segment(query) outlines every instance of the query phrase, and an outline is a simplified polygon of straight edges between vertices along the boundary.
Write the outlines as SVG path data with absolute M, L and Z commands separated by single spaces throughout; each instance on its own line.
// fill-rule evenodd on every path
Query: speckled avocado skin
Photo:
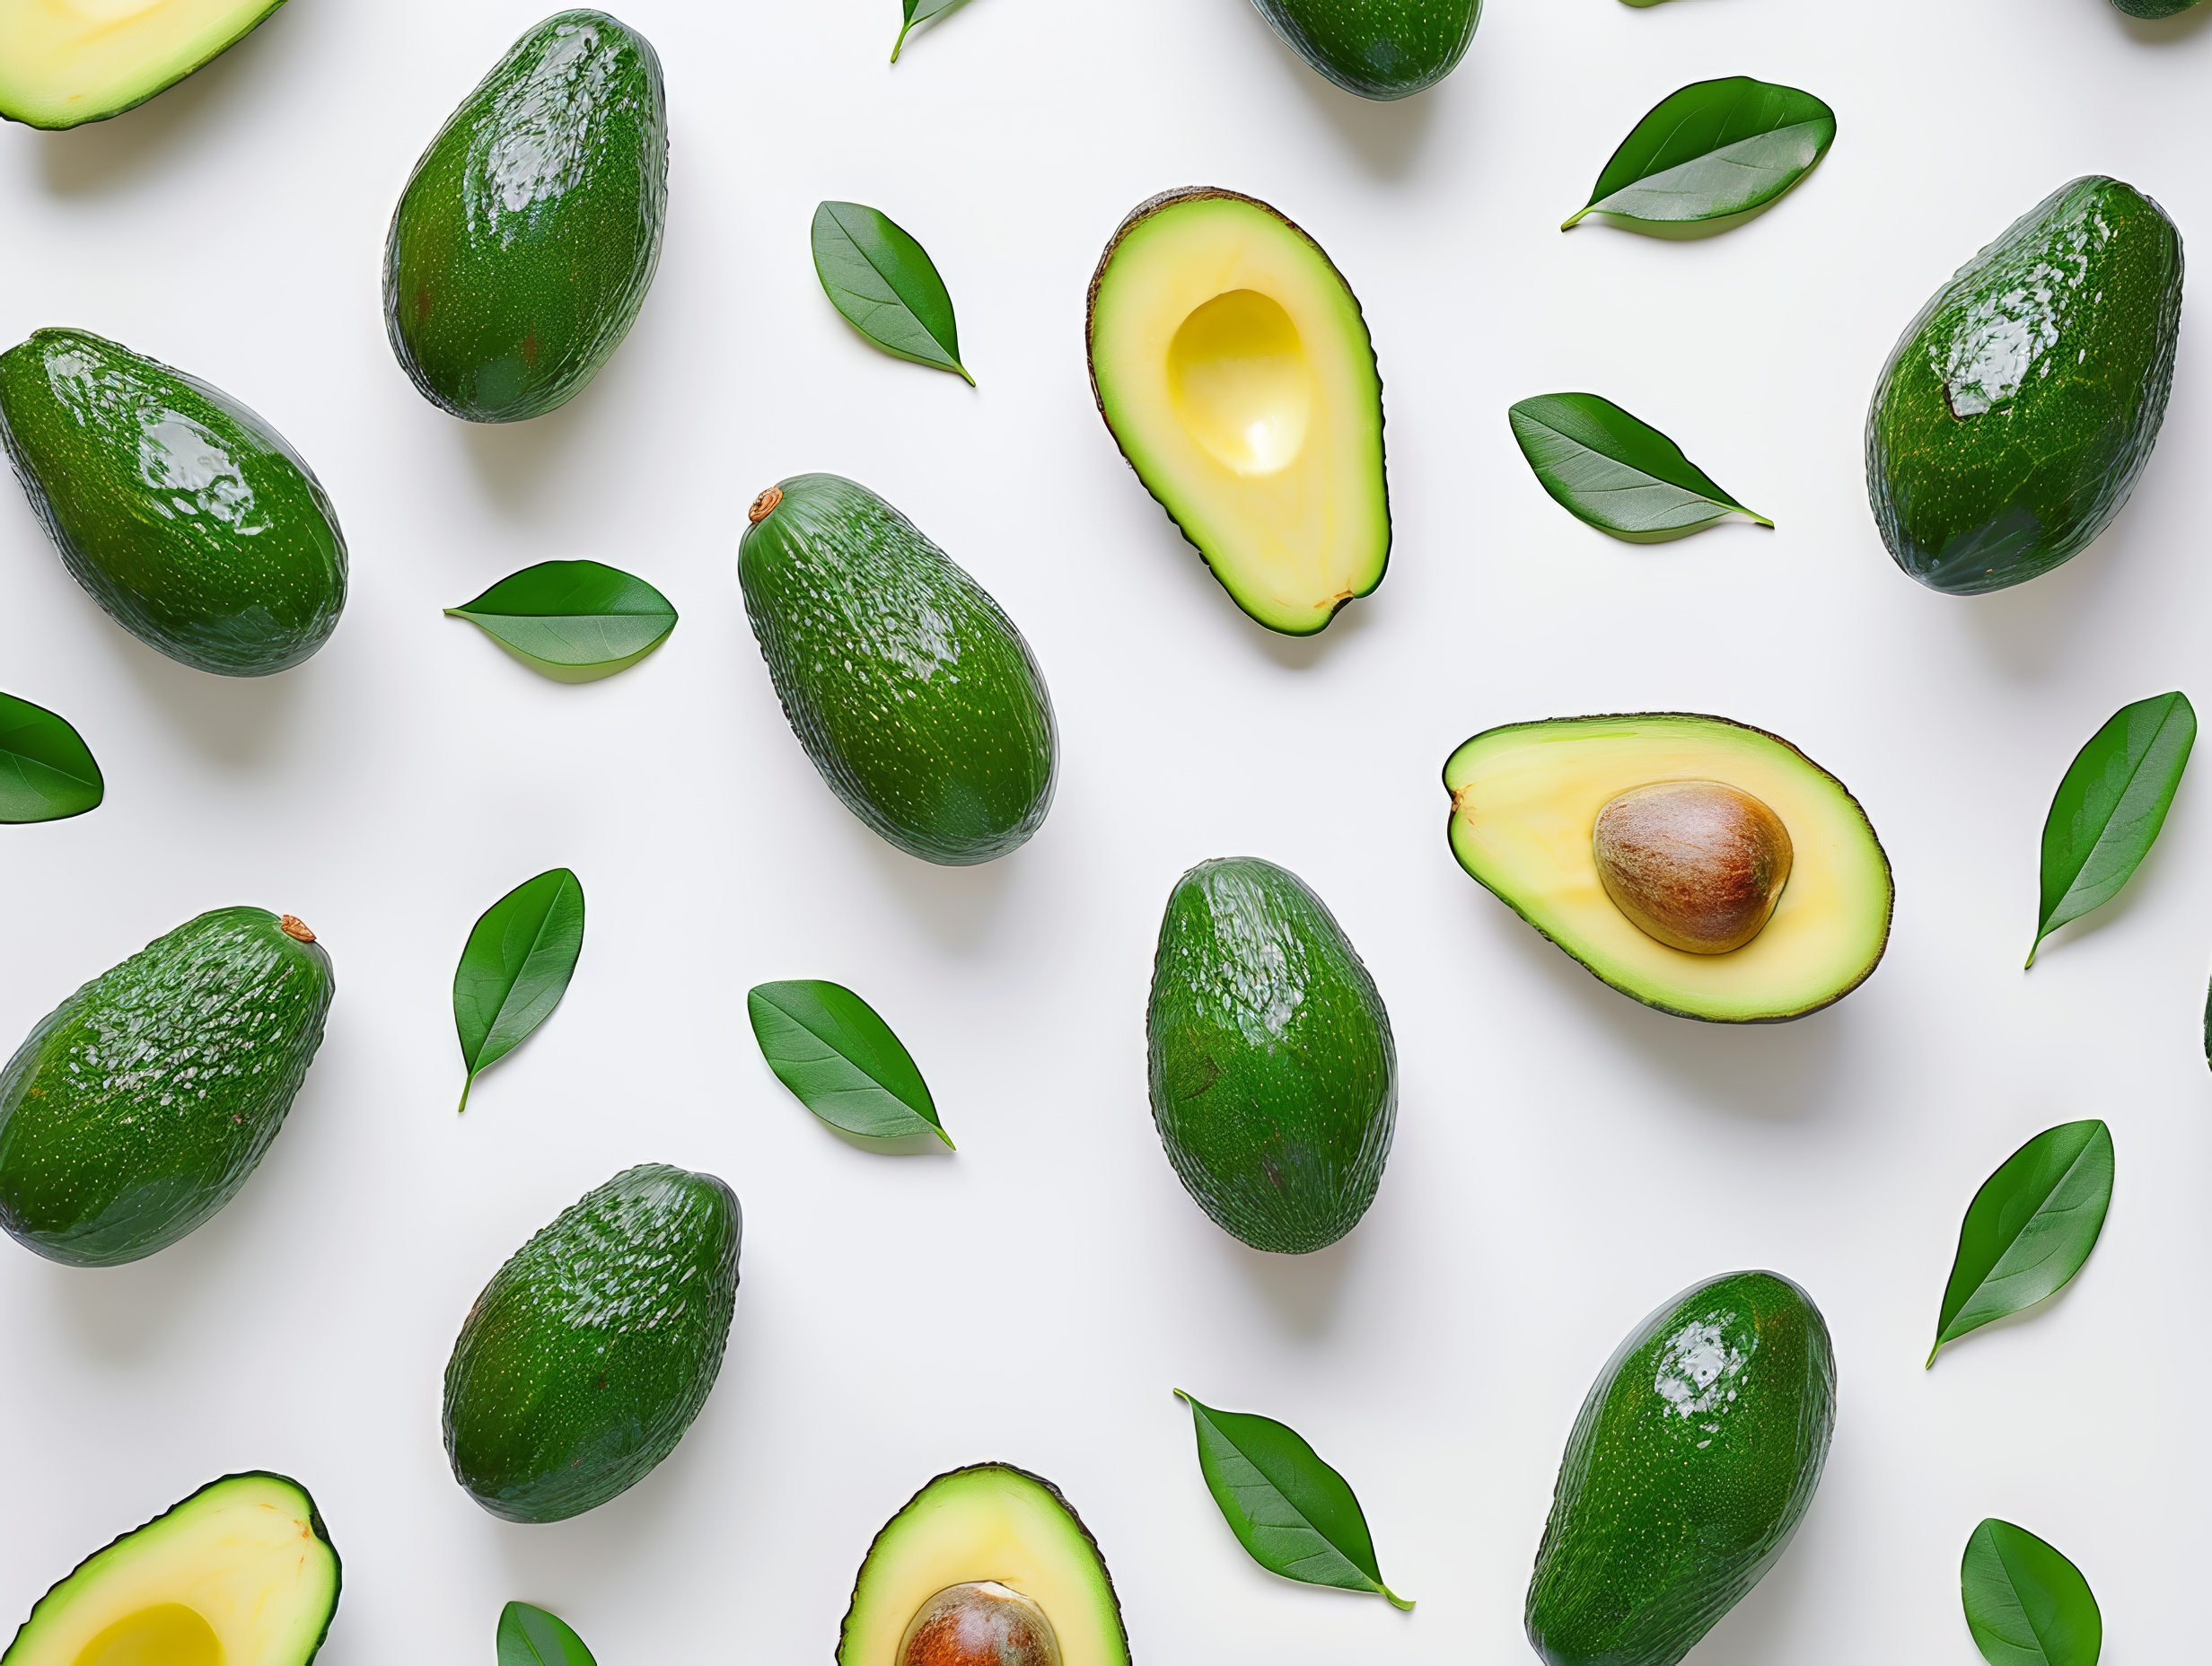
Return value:
M 786 718 L 824 780 L 855 814 L 893 846 L 935 864 L 962 866 L 993 860 L 1020 846 L 1040 827 L 1050 803 L 1057 765 L 1056 723 L 1043 677 L 1018 630 L 989 595 L 891 505 L 862 485 L 819 473 L 786 479 L 759 500 L 768 507 L 742 538 L 738 572 L 748 614 Z
M 1423 91 L 1448 76 L 1467 51 L 1479 22 L 1481 0 L 1253 0 L 1256 7 L 1283 38 L 1314 70 L 1346 91 L 1375 101 L 1397 100 Z
M 2171 17 L 2188 10 L 2200 0 L 2111 0 L 2116 8 L 2125 13 L 2137 18 L 2155 20 Z
M 1654 1313 L 1626 1339 L 1591 1389 L 1569 1437 L 1525 1606 L 1527 1636 L 1549 1666 L 1674 1666 L 1778 1559 L 1813 1499 L 1829 1451 L 1835 1415 L 1835 1369 L 1828 1328 L 1804 1290 L 1771 1272 L 1729 1274 L 1698 1285 Z
M 1373 978 L 1326 906 L 1295 873 L 1256 857 L 1207 861 L 1185 874 L 1172 892 L 1161 925 L 1147 1016 L 1149 1092 L 1155 1124 L 1170 1161 L 1193 1198 L 1224 1230 L 1258 1250 L 1302 1254 L 1334 1243 L 1359 1223 L 1376 1194 L 1392 1140 L 1397 1097 L 1397 1060 L 1388 1016 Z
M 2092 176 L 2063 187 L 2016 223 L 1940 290 L 1909 327 L 1879 379 L 1867 421 L 1865 459 L 1871 506 L 1888 549 L 1906 574 L 1945 594 L 1974 594 L 2017 584 L 2054 568 L 2085 548 L 2121 509 L 2149 458 L 2165 410 L 2175 360 L 2184 279 L 2181 235 L 2157 204 L 2124 183 Z
M 330 960 L 320 943 L 295 941 L 267 910 L 239 906 L 204 913 L 84 986 L 34 1029 L 0 1074 L 0 1225 L 24 1246 L 64 1265 L 102 1267 L 138 1259 L 177 1241 L 211 1218 L 240 1190 L 275 1138 L 319 1047 L 335 985 Z

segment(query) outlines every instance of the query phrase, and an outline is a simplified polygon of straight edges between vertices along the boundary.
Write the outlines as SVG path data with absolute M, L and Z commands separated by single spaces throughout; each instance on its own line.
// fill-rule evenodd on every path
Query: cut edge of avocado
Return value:
M 136 108 L 192 75 L 243 39 L 283 5 L 285 0 L 200 0 L 186 8 L 188 26 L 180 33 L 173 10 L 165 10 L 84 31 L 86 38 L 72 42 L 63 34 L 64 25 L 46 22 L 46 39 L 39 39 L 39 20 L 69 11 L 39 4 L 39 0 L 0 0 L 0 118 L 42 130 L 61 131 L 110 118 Z M 45 68 L 43 86 L 37 67 L 24 75 L 25 64 Z M 56 63 L 74 48 L 75 62 Z M 135 59 L 127 51 L 135 43 L 140 49 Z

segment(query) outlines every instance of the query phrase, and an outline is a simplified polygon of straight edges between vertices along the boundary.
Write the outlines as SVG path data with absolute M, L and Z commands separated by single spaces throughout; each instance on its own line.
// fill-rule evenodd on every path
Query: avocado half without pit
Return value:
M 1472 737 L 1445 764 L 1452 850 L 1466 872 L 1602 980 L 1643 1003 L 1678 1015 L 1728 1023 L 1777 1022 L 1800 1017 L 1839 1000 L 1869 976 L 1885 949 L 1893 898 L 1889 862 L 1861 807 L 1837 779 L 1779 737 L 1725 719 L 1685 713 L 1557 719 L 1505 726 Z
M 115 116 L 147 101 L 220 56 L 276 11 L 284 0 L 0 0 L 0 117 L 45 129 L 67 129 Z

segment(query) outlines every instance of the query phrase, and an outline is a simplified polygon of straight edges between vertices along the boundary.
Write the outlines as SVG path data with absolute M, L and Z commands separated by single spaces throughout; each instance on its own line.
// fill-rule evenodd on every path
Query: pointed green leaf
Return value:
M 579 958 L 584 930 L 584 897 L 578 879 L 569 869 L 556 868 L 523 882 L 487 910 L 471 931 L 453 979 L 453 1013 L 468 1076 L 460 1107 L 463 1111 L 476 1076 L 514 1048 L 545 1021 L 566 992 Z
M 1773 522 L 1734 500 L 1686 458 L 1674 442 L 1610 400 L 1589 393 L 1564 393 L 1525 399 L 1509 408 L 1514 434 L 1540 484 L 1563 506 L 1586 523 L 1629 542 L 1660 542 L 1696 532 L 1734 512 L 1770 528 Z
M 1641 119 L 1604 166 L 1587 205 L 1565 222 L 1561 230 L 1570 229 L 1590 213 L 1604 214 L 1633 226 L 1708 222 L 1744 215 L 1774 201 L 1813 168 L 1831 146 L 1837 129 L 1833 111 L 1817 97 L 1793 88 L 1740 76 L 1695 83 L 1671 94 Z
M 2085 1576 L 2065 1556 L 2040 1538 L 2014 1525 L 1994 1518 L 1984 1520 L 1971 1536 L 1962 1558 L 1961 1576 L 1962 1604 L 1973 1640 L 1989 1666 L 2096 1666 L 2102 1648 L 2102 1614 Z
M 2053 799 L 2041 836 L 2041 916 L 2026 966 L 2032 967 L 2041 942 L 2058 927 L 2102 906 L 2120 891 L 2148 853 L 2159 835 L 2187 764 L 2198 725 L 2186 695 L 2173 691 L 2122 707 L 2084 747 L 2069 767 Z
M 942 1127 L 928 1088 L 903 1043 L 866 1002 L 844 986 L 824 980 L 794 980 L 758 985 L 748 995 L 748 1012 L 759 1048 L 774 1073 L 810 1111 L 832 1127 L 865 1138 L 893 1139 L 926 1132 L 953 1146 Z
M 812 227 L 812 252 L 820 281 L 832 303 L 861 333 L 891 355 L 956 373 L 973 385 L 974 380 L 960 363 L 956 324 L 949 293 L 927 254 L 911 236 L 879 211 L 858 204 L 826 201 L 819 205 Z
M 2057 1293 L 2079 1272 L 2098 1241 L 2109 1207 L 2114 1179 L 2114 1148 L 2106 1123 L 2094 1119 L 2063 1125 L 2041 1133 L 2013 1154 L 1983 1185 L 1968 1208 L 1940 1312 L 1937 1335 L 1927 1363 L 1930 1367 L 1942 1346 L 1996 1320 L 2024 1310 Z
M 497 1666 L 596 1666 L 593 1658 L 576 1633 L 557 1617 L 529 1604 L 511 1600 L 502 1612 L 497 1630 Z
M 103 802 L 104 781 L 96 761 L 75 728 L 57 714 L 12 696 L 0 693 L 0 823 L 22 824 L 66 819 L 89 811 Z
M 1415 1606 L 1384 1585 L 1365 1516 L 1349 1485 L 1295 1430 L 1265 1416 L 1215 1410 L 1177 1389 L 1193 1413 L 1198 1456 L 1205 1482 L 1233 1531 L 1252 1558 L 1267 1570 L 1303 1583 L 1380 1594 L 1401 1610 Z
M 638 662 L 668 637 L 677 622 L 677 612 L 659 591 L 641 578 L 592 560 L 545 561 L 509 575 L 470 601 L 445 610 L 448 616 L 469 619 L 526 664 L 557 681 L 584 682 L 609 676 Z
M 890 59 L 895 64 L 908 33 L 916 25 L 937 17 L 964 4 L 966 0 L 903 0 L 903 21 Z

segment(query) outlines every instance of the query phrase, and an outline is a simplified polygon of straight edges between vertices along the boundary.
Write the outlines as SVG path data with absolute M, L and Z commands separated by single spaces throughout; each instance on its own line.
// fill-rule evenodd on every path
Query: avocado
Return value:
M 1268 205 L 1228 190 L 1196 189 L 1167 192 L 1138 206 L 1122 224 L 1103 252 L 1089 289 L 1086 338 L 1094 399 L 1123 456 L 1240 608 L 1264 627 L 1293 636 L 1319 633 L 1347 601 L 1370 594 L 1382 581 L 1391 544 L 1378 365 L 1358 301 L 1328 257 L 1306 233 Z
M 303 922 L 254 908 L 235 906 L 199 915 L 83 986 L 35 1027 L 0 1074 L 0 1227 L 29 1249 L 64 1265 L 104 1267 L 140 1259 L 176 1242 L 213 1217 L 241 1188 L 277 1134 L 320 1045 L 335 985 L 329 957 Z
M 2114 6 L 2126 14 L 2141 19 L 2157 20 L 2177 15 L 2197 4 L 2199 0 L 2111 0 Z
M 564 1520 L 602 1504 L 638 1482 L 672 1451 L 705 1403 L 720 1369 L 733 1315 L 742 1221 L 738 1198 L 716 1176 L 648 1163 L 626 1171 L 570 1206 L 507 1260 L 478 1298 L 461 1329 L 444 1376 L 443 1434 L 454 1476 L 485 1510 L 507 1521 L 539 1524 Z
M 1444 765 L 1451 848 L 1466 872 L 1603 982 L 1641 1002 L 1676 1015 L 1725 1022 L 1771 1022 L 1801 1017 L 1842 998 L 1870 974 L 1885 949 L 1893 902 L 1889 861 L 1857 802 L 1837 779 L 1779 737 L 1720 717 L 1661 713 L 1557 719 L 1494 727 L 1462 743 Z
M 86 331 L 47 328 L 0 356 L 0 434 L 26 494 L 70 572 L 118 624 L 157 651 L 202 671 L 254 677 L 285 671 L 312 656 L 334 629 L 347 596 L 347 550 L 330 504 L 314 473 L 279 434 L 240 401 L 205 382 Z
M 303 1666 L 316 1657 L 336 1610 L 342 1583 L 339 1560 L 312 1496 L 299 1483 L 281 1475 L 258 1471 L 224 1476 L 87 1557 L 39 1600 L 0 1660 L 13 1666 Z
M 226 51 L 273 13 L 285 0 L 188 0 L 188 4 L 55 4 L 53 0 L 0 0 L 0 117 L 38 128 L 64 130 L 116 116 L 158 95 Z
M 1147 1017 L 1149 1094 L 1155 1125 L 1170 1161 L 1190 1195 L 1219 1226 L 1255 1250 L 1304 1254 L 1337 1241 L 1358 1223 L 1375 1197 L 1391 1147 L 1396 1110 L 1398 1066 L 1389 1019 L 1373 978 L 1326 906 L 1294 872 L 1258 858 L 1208 860 L 1183 875 L 1171 894 L 1160 928 Z
M 666 213 L 667 110 L 662 67 L 651 43 L 610 15 L 578 9 L 548 18 L 520 39 L 441 129 L 417 165 L 396 209 L 387 241 L 383 289 L 387 332 L 399 362 L 426 399 L 452 415 L 476 422 L 513 422 L 545 415 L 581 392 L 621 343 L 642 306 L 660 259 Z
M 758 495 L 740 548 L 739 575 L 748 615 L 786 719 L 825 782 L 855 815 L 900 850 L 942 865 L 990 862 L 1025 843 L 1047 816 L 1057 772 L 1057 730 L 1043 676 L 1022 636 L 994 600 L 895 508 L 865 487 L 833 475 L 792 477 Z
M 1256 7 L 1279 35 L 1316 72 L 1346 91 L 1371 100 L 1388 101 L 1404 98 L 1436 84 L 1454 69 L 1470 46 L 1480 17 L 1480 0 L 1253 0 Z
M 1908 328 L 1878 379 L 1866 425 L 1865 465 L 1869 500 L 1881 534 L 1898 566 L 1927 586 L 1947 594 L 1976 594 L 2018 584 L 2058 566 L 2087 547 L 2122 508 L 2150 457 L 2164 414 L 2174 368 L 2183 286 L 2183 251 L 2179 232 L 2156 203 L 2122 182 L 2094 175 L 2062 187 L 2013 225 L 1938 291 Z
M 1756 1584 L 1783 1552 L 1811 1503 L 1828 1454 L 1835 1417 L 1835 1365 L 1822 1315 L 1800 1286 L 1770 1272 L 1725 1274 L 1695 1285 L 1652 1314 L 1620 1346 L 1591 1388 L 1567 1442 L 1523 1611 L 1528 1639 L 1548 1666 L 1672 1666 Z
M 838 1643 L 837 1666 L 1126 1666 L 1129 1649 L 1114 1586 L 1095 1541 L 1058 1489 L 1040 1477 L 1007 1464 L 986 1462 L 939 1475 L 915 1495 L 876 1535 L 859 1570 Z

